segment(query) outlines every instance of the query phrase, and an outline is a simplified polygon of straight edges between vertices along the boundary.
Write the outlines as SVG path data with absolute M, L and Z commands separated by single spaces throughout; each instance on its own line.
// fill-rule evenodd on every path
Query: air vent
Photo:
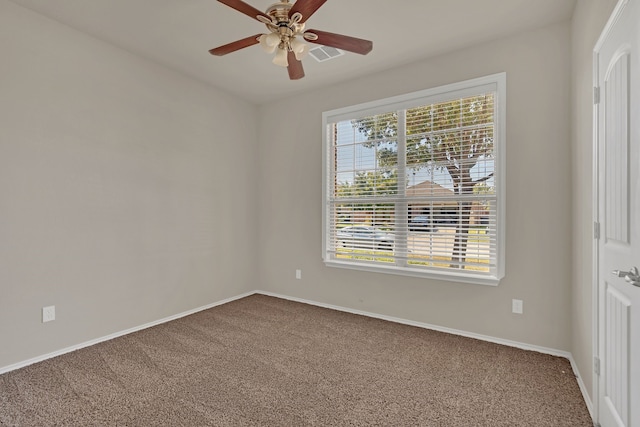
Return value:
M 344 55 L 344 52 L 338 49 L 332 47 L 326 46 L 321 46 L 313 48 L 308 53 L 319 62 L 322 62 L 333 59 L 340 56 Z

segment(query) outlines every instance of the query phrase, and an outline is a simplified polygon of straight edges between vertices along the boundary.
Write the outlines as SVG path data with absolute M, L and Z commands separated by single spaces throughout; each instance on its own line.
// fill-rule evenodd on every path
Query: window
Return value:
M 330 266 L 484 284 L 497 285 L 504 274 L 504 168 L 506 75 L 503 73 L 374 102 L 323 113 L 324 169 L 323 255 L 325 263 Z

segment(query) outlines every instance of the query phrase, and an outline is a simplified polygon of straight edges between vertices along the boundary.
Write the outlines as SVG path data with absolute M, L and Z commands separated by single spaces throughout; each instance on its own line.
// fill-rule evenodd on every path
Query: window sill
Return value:
M 326 266 L 334 268 L 340 268 L 378 273 L 406 276 L 463 283 L 491 286 L 497 286 L 501 278 L 493 276 L 486 276 L 482 277 L 470 274 L 426 271 L 403 267 L 387 267 L 380 265 L 364 265 L 360 263 L 353 263 L 346 261 L 340 261 L 333 260 L 324 262 Z

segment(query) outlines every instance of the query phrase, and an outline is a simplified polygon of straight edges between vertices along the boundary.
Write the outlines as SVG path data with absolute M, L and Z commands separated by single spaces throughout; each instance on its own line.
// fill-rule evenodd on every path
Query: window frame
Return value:
M 506 184 L 505 180 L 506 162 L 506 72 L 486 76 L 445 85 L 397 96 L 323 112 L 322 117 L 323 156 L 322 187 L 323 202 L 322 227 L 322 256 L 325 266 L 373 272 L 475 284 L 497 286 L 505 274 L 505 210 Z M 328 251 L 328 240 L 331 233 L 329 220 L 331 211 L 329 178 L 333 176 L 331 158 L 333 154 L 328 129 L 330 124 L 348 120 L 358 119 L 373 115 L 414 108 L 433 103 L 445 102 L 464 97 L 477 95 L 489 91 L 495 92 L 494 111 L 494 144 L 496 216 L 496 273 L 481 275 L 464 271 L 419 269 L 394 265 L 368 264 L 352 260 L 343 260 L 333 259 Z M 407 233 L 401 233 L 401 238 L 406 238 Z

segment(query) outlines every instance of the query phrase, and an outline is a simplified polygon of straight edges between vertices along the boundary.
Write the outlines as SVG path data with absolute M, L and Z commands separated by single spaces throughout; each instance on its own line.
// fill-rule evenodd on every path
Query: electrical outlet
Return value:
M 512 301 L 512 312 L 516 314 L 523 314 L 523 302 L 522 300 L 514 299 Z
M 42 308 L 42 323 L 50 322 L 51 321 L 55 320 L 55 306 L 48 306 Z
M 296 271 L 296 279 L 300 280 L 301 278 L 301 271 L 302 270 L 298 269 Z

